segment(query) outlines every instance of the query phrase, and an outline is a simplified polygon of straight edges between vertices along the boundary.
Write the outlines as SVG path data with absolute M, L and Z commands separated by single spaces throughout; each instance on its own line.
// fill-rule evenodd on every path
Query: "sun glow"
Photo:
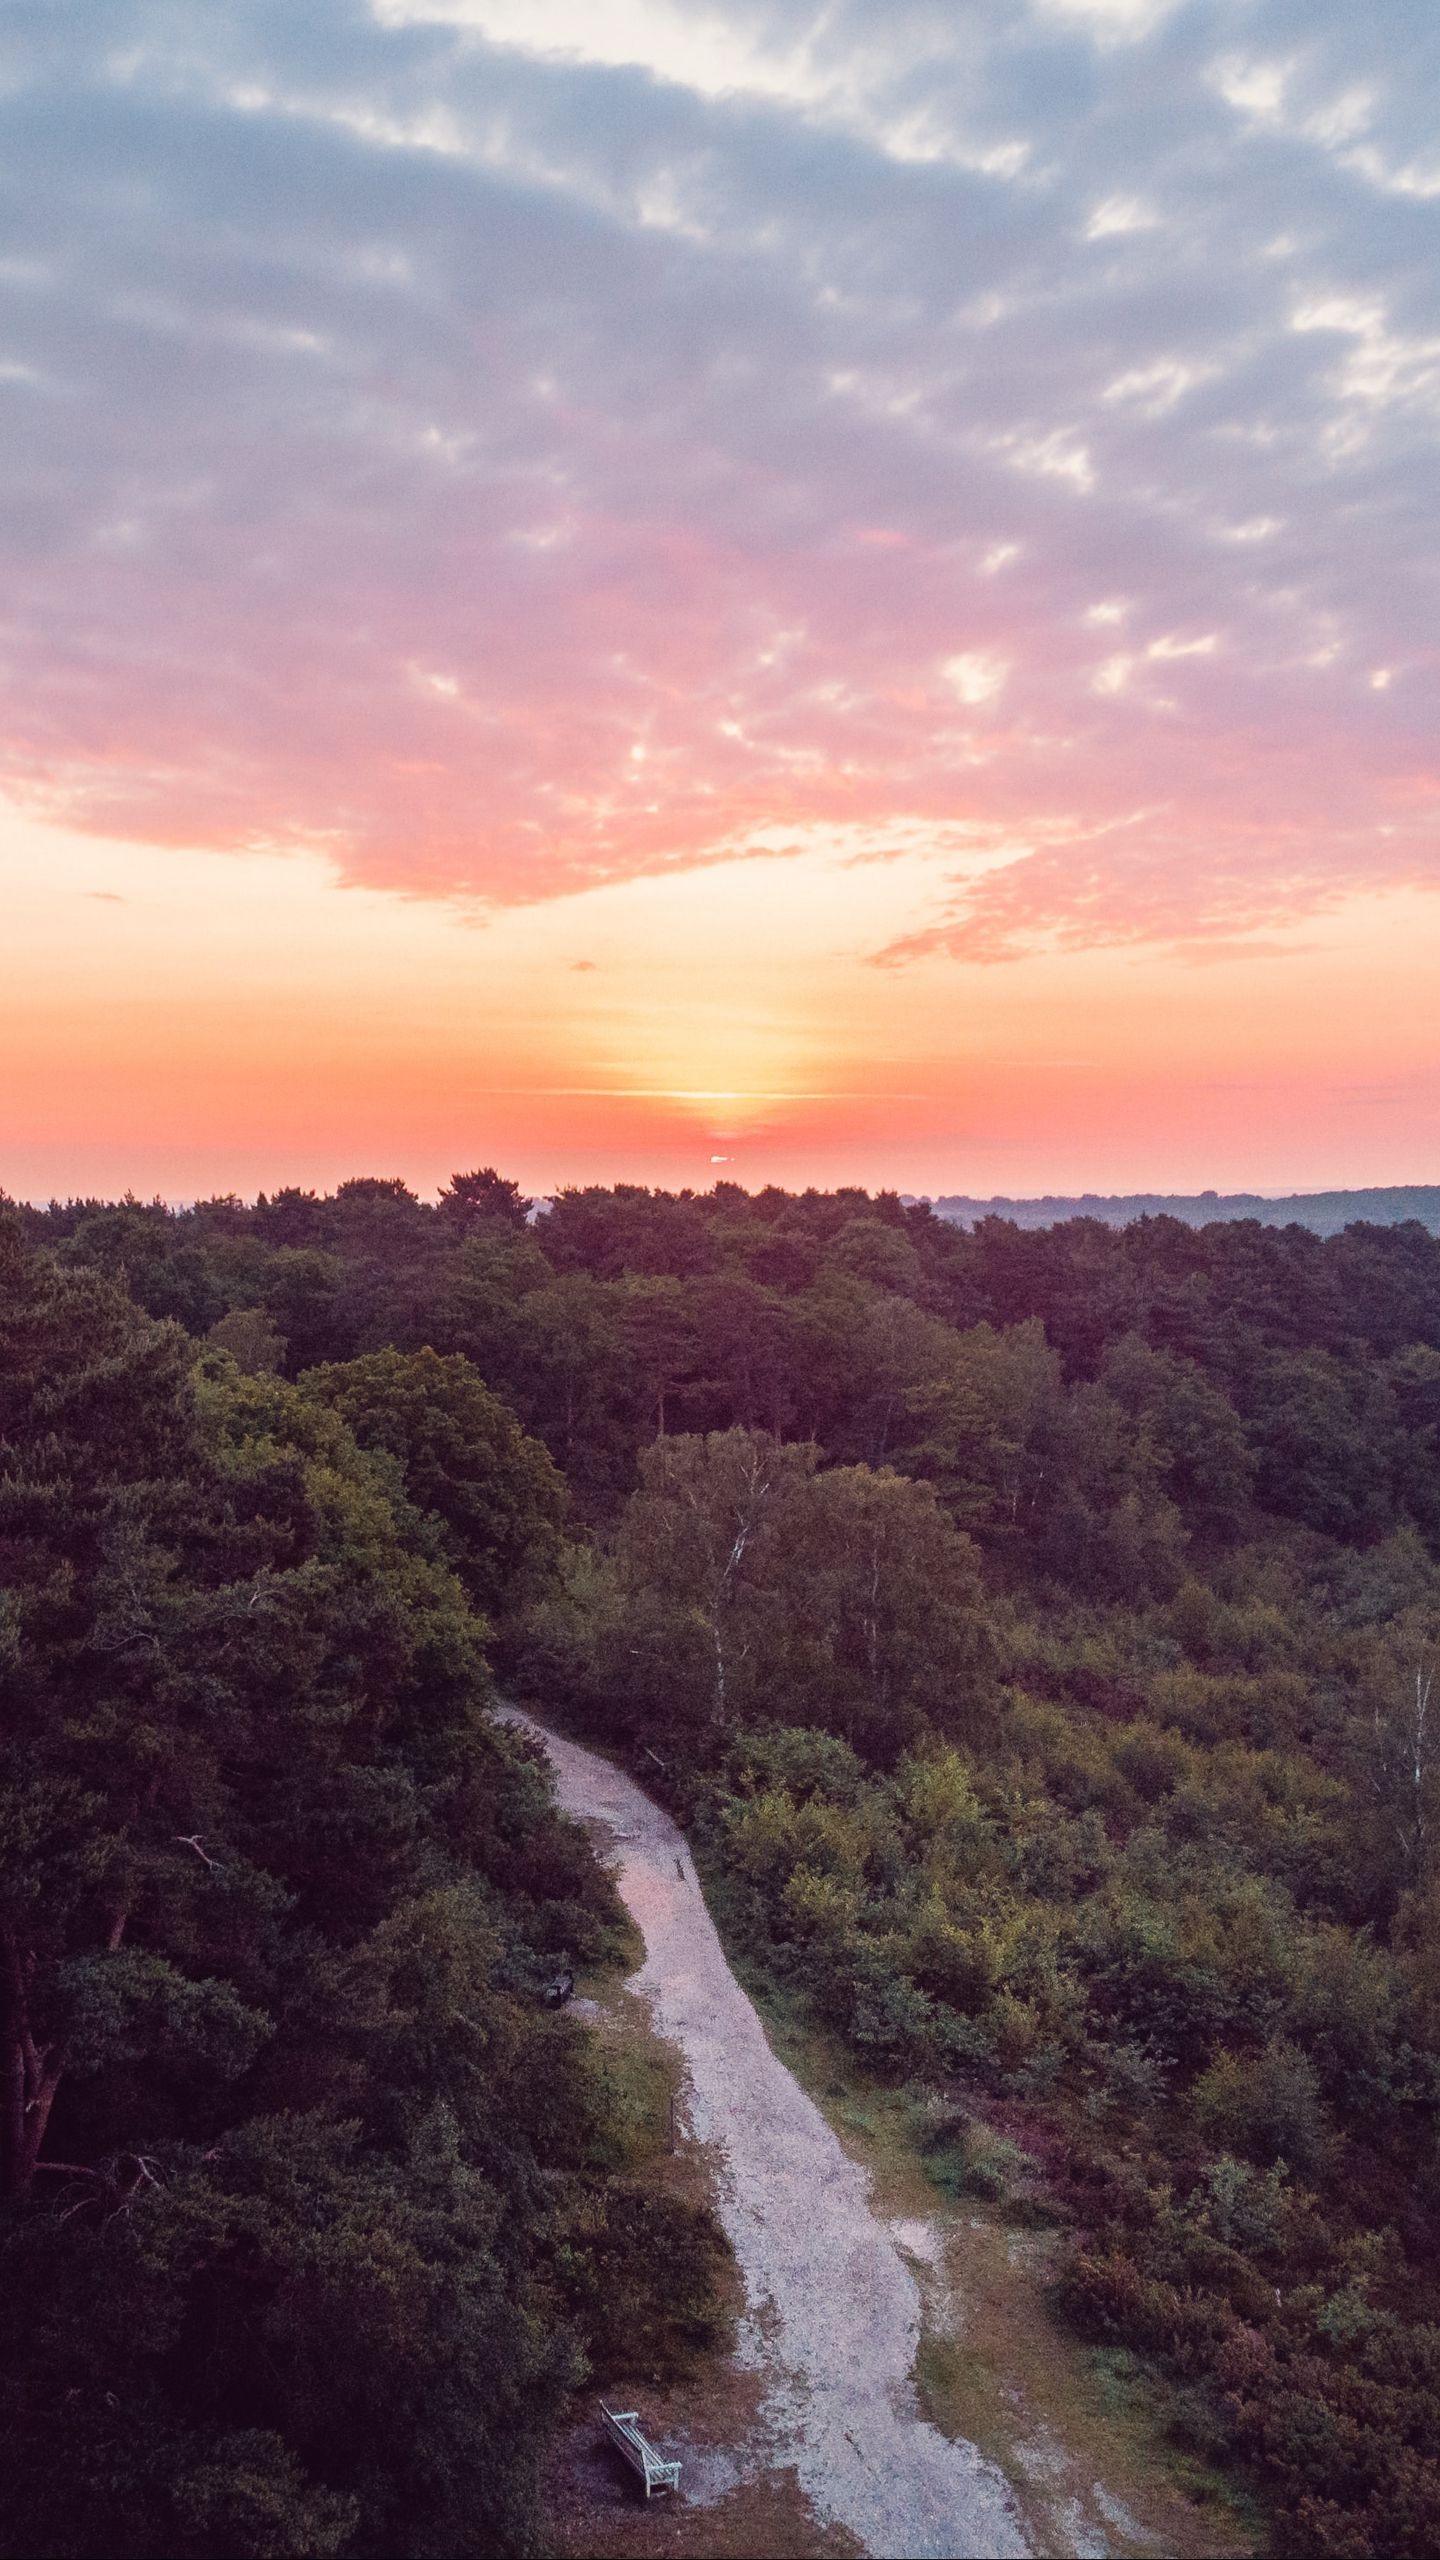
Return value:
M 1440 1137 L 1432 981 L 1440 934 L 1431 546 L 1440 315 L 1410 239 L 1430 184 L 1415 101 L 1365 12 L 1321 9 L 1300 50 L 1264 0 L 1243 46 L 1198 38 L 1179 0 L 1028 0 L 1017 9 L 778 7 L 753 0 L 373 0 L 316 14 L 213 3 L 116 42 L 110 11 L 75 12 L 62 66 L 32 11 L 9 48 L 0 106 L 25 221 L 0 269 L 0 428 L 9 464 L 0 757 L 0 1186 L 206 1190 L 400 1165 L 428 1189 L 461 1162 L 500 1158 L 538 1190 L 569 1178 L 881 1180 L 916 1189 L 1322 1183 L 1423 1172 Z
M 70 834 L 0 809 L 0 1187 L 24 1196 L 134 1189 L 177 1198 L 394 1170 L 431 1191 L 459 1165 L 494 1160 L 542 1194 L 571 1179 L 679 1184 L 866 1181 L 921 1191 L 1298 1185 L 1422 1177 L 1440 1133 L 1440 1087 L 1427 1032 L 1440 932 L 1440 904 L 1418 892 L 1362 903 L 1210 964 L 1124 951 L 1038 954 L 998 969 L 922 953 L 905 967 L 873 965 L 900 925 L 920 931 L 952 891 L 954 842 L 858 860 L 851 839 L 814 836 L 802 849 L 489 913 L 343 884 L 319 854 L 227 856 Z

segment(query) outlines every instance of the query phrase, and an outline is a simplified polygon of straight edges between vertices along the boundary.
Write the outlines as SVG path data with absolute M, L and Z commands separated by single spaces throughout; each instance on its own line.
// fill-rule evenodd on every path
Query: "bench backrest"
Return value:
M 636 2412 L 621 2413 L 612 2411 L 601 2401 L 601 2412 L 608 2434 L 644 2481 L 647 2497 L 654 2488 L 678 2489 L 680 2480 L 680 2463 L 663 2461 L 639 2431 Z

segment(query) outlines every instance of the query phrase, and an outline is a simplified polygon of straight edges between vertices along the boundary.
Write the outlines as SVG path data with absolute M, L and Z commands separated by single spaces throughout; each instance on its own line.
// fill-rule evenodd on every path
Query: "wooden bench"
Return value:
M 599 2405 L 606 2434 L 642 2482 L 647 2500 L 659 2490 L 679 2490 L 681 2463 L 664 2461 L 653 2449 L 639 2430 L 636 2412 L 616 2413 L 602 2401 Z

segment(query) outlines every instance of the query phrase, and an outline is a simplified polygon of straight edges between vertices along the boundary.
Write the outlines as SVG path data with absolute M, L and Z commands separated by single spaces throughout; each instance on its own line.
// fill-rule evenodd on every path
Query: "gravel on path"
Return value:
M 731 1972 L 699 1888 L 684 1835 L 624 1771 L 512 1709 L 510 1719 L 542 1744 L 552 1761 L 561 1809 L 610 1833 L 620 1891 L 645 1941 L 645 1963 L 630 1985 L 648 1999 L 658 2032 L 681 2048 L 687 2066 L 689 2131 L 712 2149 L 719 2170 L 717 2206 L 743 2275 L 748 2308 L 741 2351 L 762 2371 L 772 2463 L 792 2468 L 818 2517 L 848 2529 L 874 2560 L 1018 2560 L 1029 2550 L 1013 2495 L 1000 2471 L 971 2445 L 950 2440 L 921 2416 L 912 2379 L 922 2317 L 918 2280 L 871 2204 L 869 2177 L 845 2154 L 828 2122 L 769 2047 L 757 2013 Z

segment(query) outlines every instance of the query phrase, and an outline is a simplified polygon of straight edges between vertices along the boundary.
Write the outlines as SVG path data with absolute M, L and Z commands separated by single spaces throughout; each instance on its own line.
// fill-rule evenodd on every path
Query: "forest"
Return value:
M 0 1211 L 0 2002 L 5 2064 L 0 2290 L 0 2550 L 352 2555 L 537 2549 L 536 2462 L 545 2430 L 620 2316 L 677 2355 L 715 2333 L 716 2230 L 629 2177 L 585 2032 L 543 1996 L 556 1961 L 597 1961 L 622 1944 L 611 1888 L 493 1707 L 497 1685 L 629 1757 L 687 1825 L 729 1942 L 912 2100 L 938 2186 L 984 2199 L 1017 2183 L 1065 2235 L 1057 2308 L 1080 2337 L 1142 2358 L 1179 2440 L 1250 2486 L 1280 2553 L 1418 2560 L 1440 2547 L 1440 1701 L 1440 1243 L 1416 1223 L 1316 1234 L 1250 1222 L 958 1226 L 889 1194 L 571 1189 L 542 1211 L 487 1168 L 423 1203 L 397 1179 L 171 1209 L 130 1199 Z M 668 2299 L 647 2298 L 625 2235 L 662 2212 Z

